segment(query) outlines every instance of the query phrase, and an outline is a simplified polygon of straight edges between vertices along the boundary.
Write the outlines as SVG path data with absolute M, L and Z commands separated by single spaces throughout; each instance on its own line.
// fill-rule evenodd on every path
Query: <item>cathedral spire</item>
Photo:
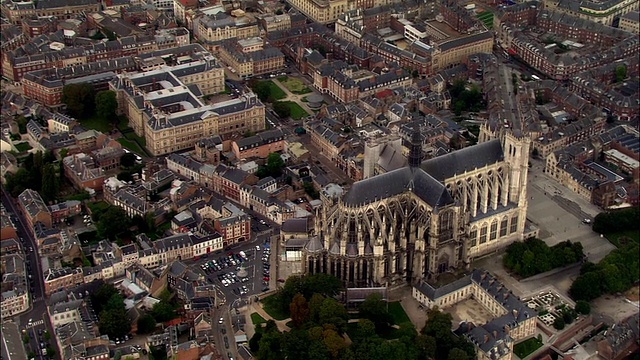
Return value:
M 421 165 L 423 157 L 422 146 L 422 137 L 420 133 L 420 127 L 416 125 L 413 130 L 411 137 L 410 144 L 410 150 L 408 158 L 408 163 L 410 167 L 418 167 Z

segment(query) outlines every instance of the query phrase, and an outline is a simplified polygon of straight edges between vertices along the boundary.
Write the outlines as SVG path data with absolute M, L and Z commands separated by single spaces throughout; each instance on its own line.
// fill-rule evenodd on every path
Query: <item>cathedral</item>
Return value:
M 530 140 L 505 131 L 481 143 L 434 158 L 423 161 L 421 134 L 415 130 L 411 137 L 408 160 L 405 166 L 355 182 L 342 196 L 322 195 L 323 206 L 316 213 L 314 232 L 302 251 L 303 271 L 307 273 L 327 273 L 338 277 L 349 287 L 383 286 L 405 282 L 414 283 L 420 280 L 433 280 L 441 273 L 468 268 L 472 259 L 502 248 L 514 241 L 523 240 L 525 226 L 527 203 L 526 186 Z

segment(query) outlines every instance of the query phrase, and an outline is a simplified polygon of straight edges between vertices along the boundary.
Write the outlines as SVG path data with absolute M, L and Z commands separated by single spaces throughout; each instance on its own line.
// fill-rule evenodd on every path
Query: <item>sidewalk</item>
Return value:
M 284 101 L 292 101 L 296 103 L 302 107 L 309 115 L 313 115 L 315 113 L 300 99 L 309 95 L 314 94 L 314 92 L 306 93 L 308 94 L 299 95 L 291 93 L 286 87 L 277 80 L 278 79 L 273 77 L 272 82 L 277 85 L 280 89 L 284 91 L 287 97 Z
M 248 340 L 255 334 L 255 326 L 252 321 L 250 315 L 255 312 L 267 320 L 274 320 L 280 332 L 287 332 L 291 329 L 285 324 L 290 321 L 291 321 L 291 317 L 283 320 L 275 320 L 268 314 L 264 310 L 261 303 L 257 303 L 253 302 L 247 307 L 246 307 L 244 312 L 246 321 L 245 330 Z

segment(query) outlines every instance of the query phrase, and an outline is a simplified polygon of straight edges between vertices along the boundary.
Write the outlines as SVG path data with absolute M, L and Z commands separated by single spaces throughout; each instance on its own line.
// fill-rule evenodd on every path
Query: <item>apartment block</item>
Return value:
M 285 140 L 284 133 L 279 129 L 265 131 L 256 135 L 241 139 L 232 142 L 231 146 L 237 160 L 241 160 L 251 158 L 259 158 L 263 159 L 267 158 L 270 153 L 276 152 L 280 152 L 284 150 Z
M 265 47 L 262 39 L 258 37 L 235 40 L 230 40 L 222 42 L 219 48 L 219 53 L 220 59 L 230 66 L 237 74 L 243 78 L 271 73 L 281 70 L 284 66 L 284 54 L 276 47 Z

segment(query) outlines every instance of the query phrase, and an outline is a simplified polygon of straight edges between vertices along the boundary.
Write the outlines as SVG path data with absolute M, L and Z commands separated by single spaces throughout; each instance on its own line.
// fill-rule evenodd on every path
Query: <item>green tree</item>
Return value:
M 57 198 L 60 188 L 60 180 L 58 176 L 59 172 L 55 165 L 50 163 L 45 165 L 43 172 L 42 179 L 42 187 L 41 192 L 43 199 L 47 202 L 53 201 Z
M 289 106 L 287 103 L 280 101 L 275 101 L 277 102 L 273 102 L 272 107 L 273 105 L 273 109 L 280 118 L 287 118 L 291 115 L 291 111 Z
M 309 356 L 308 352 L 309 348 L 309 339 L 308 332 L 304 330 L 293 329 L 293 330 L 283 333 L 281 345 L 283 353 L 282 354 L 284 359 L 307 359 Z
M 124 167 L 125 168 L 130 168 L 136 165 L 136 155 L 132 153 L 124 153 L 120 158 L 120 166 Z
M 44 334 L 44 338 L 46 341 L 50 341 L 51 339 L 51 334 L 47 331 L 45 331 Z
M 344 306 L 337 301 L 333 298 L 325 298 L 319 312 L 319 323 L 323 325 L 328 324 L 333 325 L 340 332 L 344 331 L 347 323 L 348 318 L 348 314 Z
M 140 334 L 146 334 L 150 333 L 154 331 L 156 327 L 156 322 L 153 316 L 149 314 L 146 314 L 141 316 L 138 320 L 137 327 L 137 332 Z
M 622 82 L 627 76 L 627 69 L 625 65 L 618 65 L 615 69 L 615 82 Z
M 387 303 L 383 300 L 381 295 L 373 293 L 369 295 L 359 306 L 359 312 L 361 317 L 373 321 L 378 331 L 385 329 L 393 322 L 393 320 L 387 309 Z
M 101 214 L 99 220 L 96 224 L 99 237 L 108 238 L 114 240 L 119 235 L 127 231 L 130 225 L 130 219 L 122 208 L 115 206 L 110 206 L 105 212 Z
M 328 329 L 323 332 L 323 341 L 328 351 L 333 359 L 337 359 L 339 355 L 346 347 L 345 341 L 343 337 L 339 335 L 336 331 L 331 329 Z
M 600 275 L 596 272 L 587 272 L 587 273 L 580 275 L 572 284 L 569 291 L 570 294 L 573 299 L 578 300 L 590 301 L 598 297 L 602 294 L 602 280 Z
M 91 302 L 96 313 L 100 314 L 103 310 L 104 306 L 112 297 L 118 293 L 114 286 L 108 283 L 104 283 L 94 291 L 91 295 Z
M 554 321 L 553 326 L 556 330 L 560 330 L 564 329 L 565 325 L 565 321 L 563 317 L 556 317 L 556 318 Z
M 16 118 L 17 125 L 18 123 L 19 133 L 22 134 L 26 134 L 27 132 L 27 128 L 28 120 L 25 116 L 21 115 Z
M 296 327 L 300 328 L 309 317 L 309 307 L 306 300 L 303 295 L 298 293 L 294 297 L 290 305 L 290 311 L 291 317 L 293 322 Z
M 284 165 L 284 161 L 282 159 L 281 155 L 277 153 L 270 153 L 267 158 L 265 166 L 267 171 L 269 175 L 275 178 L 279 177 L 282 173 L 282 169 Z
M 99 322 L 99 329 L 101 334 L 106 334 L 112 339 L 122 337 L 130 332 L 131 328 L 131 325 L 123 306 L 121 309 L 117 309 L 105 310 L 100 313 Z
M 436 339 L 432 336 L 424 335 L 418 335 L 415 340 L 415 344 L 418 350 L 419 357 L 418 355 L 419 360 L 424 360 L 436 358 L 435 357 L 437 349 Z
M 117 106 L 118 106 L 115 92 L 111 90 L 106 90 L 98 92 L 95 96 L 95 104 L 96 114 L 103 120 L 108 121 L 112 123 L 117 124 L 119 120 L 116 114 Z
M 7 190 L 13 197 L 17 197 L 25 190 L 26 190 L 28 185 L 31 184 L 31 180 L 32 178 L 30 172 L 22 167 L 17 170 L 15 174 L 7 173 L 5 186 Z
M 170 303 L 164 301 L 160 301 L 154 305 L 152 309 L 151 314 L 157 322 L 165 322 L 173 319 L 177 316 L 173 307 Z
M 309 311 L 309 319 L 313 322 L 317 324 L 319 323 L 319 317 L 320 309 L 325 298 L 324 296 L 318 293 L 314 293 L 308 303 Z
M 61 101 L 65 104 L 70 115 L 77 118 L 85 118 L 91 116 L 94 110 L 95 98 L 95 91 L 92 85 L 85 83 L 79 83 L 75 84 L 66 84 L 63 88 Z
M 122 296 L 118 293 L 114 293 L 103 306 L 103 310 L 106 311 L 112 310 L 125 309 L 124 300 Z

